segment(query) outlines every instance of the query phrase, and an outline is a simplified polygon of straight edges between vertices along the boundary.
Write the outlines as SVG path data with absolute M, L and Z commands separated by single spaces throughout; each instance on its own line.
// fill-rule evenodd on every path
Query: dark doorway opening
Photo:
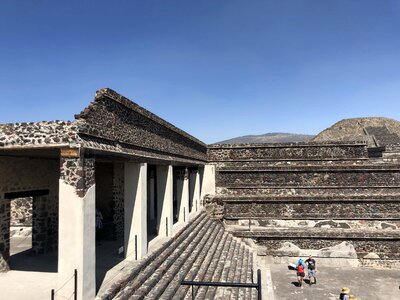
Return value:
M 156 165 L 148 165 L 147 170 L 147 238 L 149 242 L 156 237 L 158 232 L 157 228 L 158 224 L 157 216 L 158 216 L 157 209 L 158 211 L 157 202 L 157 186 Z
M 49 196 L 49 190 L 36 190 L 32 191 L 23 191 L 19 192 L 5 193 L 5 199 L 9 200 L 8 205 L 9 206 L 10 232 L 9 238 L 10 244 L 10 255 L 9 264 L 11 270 L 45 272 L 57 272 L 58 258 L 58 204 L 56 196 L 53 198 Z
M 96 195 L 96 200 L 95 209 L 96 219 L 93 225 L 96 229 L 96 292 L 98 292 L 101 286 L 108 283 L 111 279 L 106 277 L 108 271 L 110 270 L 124 259 L 123 236 L 120 232 L 119 224 L 124 221 L 120 219 L 123 214 L 123 208 L 121 208 L 121 195 L 123 195 L 123 176 L 124 172 L 123 165 L 117 162 L 96 162 L 95 167 Z

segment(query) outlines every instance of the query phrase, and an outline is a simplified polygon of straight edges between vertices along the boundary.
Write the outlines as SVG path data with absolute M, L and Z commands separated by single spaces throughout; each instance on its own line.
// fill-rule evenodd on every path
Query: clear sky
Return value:
M 104 87 L 111 88 L 207 143 L 247 134 L 260 134 L 270 132 L 287 132 L 315 134 L 343 118 L 367 116 L 385 116 L 400 120 L 400 1 L 396 0 L 337 0 L 333 1 L 315 0 L 236 1 L 230 0 L 173 1 L 169 0 L 106 1 L 0 0 L 0 123 L 62 119 L 70 120 L 92 100 L 97 89 Z

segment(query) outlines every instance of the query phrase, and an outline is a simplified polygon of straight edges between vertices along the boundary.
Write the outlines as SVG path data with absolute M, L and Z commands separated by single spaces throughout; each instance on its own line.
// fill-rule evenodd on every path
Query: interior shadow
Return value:
M 97 244 L 96 249 L 96 294 L 103 283 L 105 278 L 108 271 L 124 260 L 124 254 L 123 250 L 124 244 L 124 239 L 120 239 L 115 241 L 111 240 L 105 240 L 101 241 L 101 244 Z
M 22 271 L 43 272 L 57 272 L 58 257 L 56 252 L 54 252 L 43 254 L 37 254 L 33 253 L 31 249 L 29 249 L 18 253 L 11 256 L 9 261 L 10 265 L 10 269 L 16 271 Z

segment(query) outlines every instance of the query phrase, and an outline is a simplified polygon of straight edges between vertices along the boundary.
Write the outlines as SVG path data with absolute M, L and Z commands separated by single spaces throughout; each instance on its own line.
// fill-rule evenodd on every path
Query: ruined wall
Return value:
M 88 136 L 103 140 L 97 140 L 98 144 L 103 142 L 114 141 L 119 143 L 128 148 L 133 147 L 150 152 L 179 157 L 200 161 L 206 161 L 206 145 L 193 137 L 120 95 L 109 89 L 105 89 L 97 92 L 95 100 L 80 114 L 76 116 L 79 125 L 78 130 L 79 134 L 83 136 Z M 89 146 L 96 146 L 89 141 Z
M 32 201 L 33 201 L 32 197 L 27 197 L 25 198 L 20 198 L 12 200 L 11 201 L 11 215 L 10 226 L 31 226 L 32 224 Z
M 341 230 L 333 229 L 325 229 L 324 231 L 313 229 L 315 230 L 308 229 L 307 231 L 301 230 L 279 230 L 277 229 L 266 232 L 253 232 L 235 233 L 236 236 L 252 238 L 256 241 L 257 245 L 262 246 L 267 255 L 272 255 L 281 256 L 290 254 L 285 247 L 285 243 L 291 243 L 302 249 L 322 249 L 335 246 L 346 241 L 350 243 L 354 246 L 357 258 L 362 258 L 368 254 L 373 253 L 379 256 L 379 259 L 385 259 L 400 260 L 400 253 L 398 250 L 400 246 L 400 235 L 392 230 L 376 232 L 372 233 L 368 231 Z

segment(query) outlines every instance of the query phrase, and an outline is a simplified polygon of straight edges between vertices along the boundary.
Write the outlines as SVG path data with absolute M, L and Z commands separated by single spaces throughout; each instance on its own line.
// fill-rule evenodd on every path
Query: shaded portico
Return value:
M 102 211 L 104 229 L 102 238 L 108 246 L 115 242 L 115 249 L 110 248 L 120 259 L 137 260 L 147 254 L 150 239 L 156 237 L 173 237 L 174 227 L 188 222 L 191 216 L 201 210 L 201 198 L 206 192 L 201 189 L 203 181 L 210 181 L 204 171 L 206 163 L 206 145 L 179 129 L 111 90 L 105 89 L 97 92 L 95 100 L 72 122 L 58 122 L 21 123 L 0 125 L 0 172 L 6 173 L 5 180 L 0 182 L 0 212 L 1 216 L 0 257 L 1 272 L 9 270 L 9 206 L 5 197 L 13 192 L 45 191 L 44 195 L 36 195 L 39 206 L 43 211 L 37 214 L 43 227 L 37 231 L 43 241 L 35 244 L 39 254 L 51 251 L 57 254 L 57 282 L 53 285 L 60 297 L 70 297 L 74 282 L 69 280 L 76 269 L 78 273 L 78 299 L 94 299 L 97 285 L 103 280 L 95 272 L 103 274 L 108 270 L 98 270 L 105 267 L 96 264 L 106 252 L 98 251 L 102 245 L 96 244 L 96 209 Z M 176 225 L 173 221 L 174 197 L 179 202 Z M 10 179 L 21 184 L 19 189 L 10 188 Z M 36 184 L 31 186 L 25 183 L 31 181 Z M 174 179 L 173 173 L 179 174 Z

